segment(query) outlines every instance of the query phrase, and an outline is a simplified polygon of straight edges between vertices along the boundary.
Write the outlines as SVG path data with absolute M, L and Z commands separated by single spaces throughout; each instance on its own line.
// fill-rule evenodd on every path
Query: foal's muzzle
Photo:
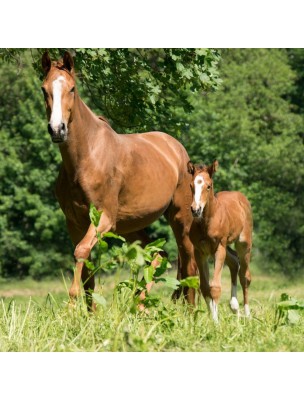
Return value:
M 193 217 L 201 217 L 202 213 L 202 207 L 199 206 L 198 208 L 195 208 L 191 206 L 191 210 Z
M 61 123 L 57 128 L 52 127 L 50 123 L 48 125 L 48 131 L 51 136 L 52 141 L 55 143 L 60 143 L 66 140 L 67 136 L 67 128 L 65 123 Z

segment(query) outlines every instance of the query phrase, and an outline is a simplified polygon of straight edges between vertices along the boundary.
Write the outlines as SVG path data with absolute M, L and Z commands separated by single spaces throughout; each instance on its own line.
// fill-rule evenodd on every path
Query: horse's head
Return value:
M 73 70 L 74 65 L 72 57 L 68 52 L 65 53 L 62 61 L 52 62 L 47 52 L 42 55 L 42 65 L 45 76 L 42 86 L 46 107 L 48 120 L 48 131 L 50 134 L 53 142 L 58 143 L 64 142 L 67 138 L 68 130 L 68 126 L 70 121 L 74 103 L 75 91 L 75 82 Z
M 216 159 L 212 164 L 208 166 L 204 165 L 194 165 L 190 160 L 188 163 L 188 171 L 192 176 L 191 188 L 193 195 L 193 200 L 191 206 L 192 216 L 201 218 L 203 213 L 204 208 L 208 202 L 213 183 L 212 177 L 214 173 L 218 167 L 218 162 Z

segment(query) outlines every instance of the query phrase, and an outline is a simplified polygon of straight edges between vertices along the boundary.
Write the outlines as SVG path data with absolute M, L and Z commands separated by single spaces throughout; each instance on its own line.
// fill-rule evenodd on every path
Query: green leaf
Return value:
M 160 238 L 150 243 L 145 246 L 145 249 L 149 249 L 153 247 L 160 249 L 162 249 L 166 242 L 166 239 L 162 238 Z
M 103 240 L 98 240 L 98 242 L 99 248 L 102 253 L 106 253 L 108 250 L 108 243 Z
M 158 282 L 159 281 L 164 282 L 165 286 L 166 286 L 174 290 L 178 288 L 180 286 L 180 282 L 176 279 L 172 277 L 163 277 L 158 279 L 154 281 Z
M 137 249 L 134 247 L 130 247 L 132 248 L 129 248 L 126 254 L 126 256 L 128 260 L 132 260 L 136 258 L 137 254 Z
M 154 274 L 155 270 L 155 268 L 151 265 L 149 266 L 144 268 L 144 278 L 146 283 L 148 283 L 152 281 L 153 279 Z
M 155 271 L 154 276 L 157 277 L 161 276 L 167 269 L 171 267 L 171 265 L 168 261 L 167 258 L 162 258 L 160 265 L 156 267 Z
M 288 300 L 280 302 L 277 305 L 278 309 L 283 310 L 291 309 L 296 308 L 297 308 L 297 301 L 295 300 Z
M 101 214 L 102 216 L 102 211 L 98 211 L 94 205 L 92 204 L 90 204 L 89 215 L 91 223 L 96 227 L 98 226 L 100 220 Z
M 104 307 L 106 306 L 106 299 L 104 297 L 97 293 L 93 293 L 92 296 L 93 300 L 98 304 L 99 304 Z
M 296 324 L 298 323 L 300 319 L 300 315 L 299 314 L 296 310 L 288 310 L 287 315 L 287 319 L 290 324 Z
M 124 242 L 126 241 L 125 238 L 112 232 L 108 232 L 104 234 L 103 233 L 103 238 L 112 238 L 120 240 Z
M 199 288 L 199 284 L 200 284 L 198 276 L 191 276 L 184 279 L 180 280 L 180 285 L 186 287 L 197 289 Z
M 95 270 L 95 265 L 90 261 L 86 259 L 85 261 L 84 259 L 84 262 L 87 268 L 91 270 Z

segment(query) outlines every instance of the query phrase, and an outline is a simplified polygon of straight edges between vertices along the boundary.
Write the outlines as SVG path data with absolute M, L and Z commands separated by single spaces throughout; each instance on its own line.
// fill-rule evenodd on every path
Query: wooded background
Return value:
M 287 275 L 294 275 L 303 268 L 304 250 L 303 161 L 304 151 L 304 71 L 304 49 L 69 49 L 74 55 L 80 93 L 85 102 L 98 114 L 107 117 L 117 132 L 124 133 L 160 130 L 175 136 L 185 147 L 194 162 L 210 163 L 216 158 L 221 166 L 215 177 L 215 191 L 238 190 L 247 195 L 253 207 L 254 223 L 254 257 L 262 269 L 280 271 Z M 61 160 L 57 146 L 51 143 L 47 129 L 47 121 L 40 87 L 42 78 L 40 59 L 44 49 L 0 49 L 0 273 L 2 277 L 24 277 L 29 275 L 37 279 L 71 269 L 73 249 L 67 234 L 63 215 L 54 196 L 54 184 Z M 152 237 L 167 237 L 167 248 L 171 261 L 176 257 L 176 249 L 172 234 L 162 218 L 147 229 Z M 58 59 L 66 49 L 50 49 L 51 58 Z

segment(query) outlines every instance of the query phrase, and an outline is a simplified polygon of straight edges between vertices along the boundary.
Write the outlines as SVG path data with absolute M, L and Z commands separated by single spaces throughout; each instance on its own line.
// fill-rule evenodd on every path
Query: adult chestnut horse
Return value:
M 248 290 L 251 280 L 249 266 L 252 243 L 252 231 L 253 223 L 250 203 L 242 193 L 235 191 L 228 191 L 220 192 L 214 195 L 212 177 L 218 166 L 218 161 L 209 166 L 188 164 L 188 169 L 193 178 L 192 180 L 193 200 L 191 207 L 194 218 L 190 236 L 195 248 L 195 257 L 200 273 L 200 288 L 212 314 L 213 320 L 218 321 L 217 305 L 221 294 L 221 275 L 224 262 L 230 267 L 232 285 L 230 306 L 233 311 L 238 313 L 239 307 L 237 299 L 237 274 L 239 269 L 239 277 L 243 291 L 245 315 L 250 316 L 248 300 Z M 208 259 L 209 255 L 214 258 L 214 277 L 209 285 L 209 274 Z M 240 269 L 232 256 L 231 250 L 227 245 L 234 242 L 240 265 Z
M 82 260 L 89 257 L 91 250 L 97 241 L 95 228 L 89 221 L 89 203 L 94 204 L 97 209 L 103 211 L 97 230 L 101 234 L 111 231 L 124 235 L 140 231 L 164 214 L 172 227 L 178 247 L 180 264 L 179 278 L 197 274 L 192 244 L 189 238 L 190 227 L 193 219 L 190 208 L 191 203 L 190 176 L 187 170 L 188 155 L 183 146 L 171 136 L 160 132 L 151 132 L 139 134 L 117 134 L 106 121 L 95 115 L 84 103 L 79 96 L 76 89 L 73 59 L 67 51 L 62 60 L 52 62 L 47 52 L 42 57 L 42 65 L 45 75 L 42 87 L 44 95 L 48 120 L 48 131 L 53 142 L 58 144 L 63 161 L 56 186 L 56 195 L 66 218 L 67 227 L 72 241 L 76 247 L 74 254 L 76 261 L 74 277 L 69 293 L 72 299 L 80 294 L 80 279 L 82 278 L 86 295 L 94 289 L 94 276 L 90 274 Z M 190 303 L 194 303 L 194 290 L 184 292 Z

